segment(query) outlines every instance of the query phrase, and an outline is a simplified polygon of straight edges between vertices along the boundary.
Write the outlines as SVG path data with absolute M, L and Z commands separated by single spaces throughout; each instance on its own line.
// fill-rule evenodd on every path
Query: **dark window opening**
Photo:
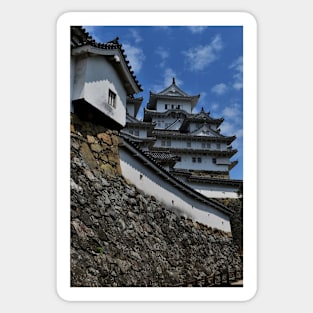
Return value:
M 116 106 L 116 95 L 113 91 L 109 89 L 108 100 L 108 104 L 115 108 Z

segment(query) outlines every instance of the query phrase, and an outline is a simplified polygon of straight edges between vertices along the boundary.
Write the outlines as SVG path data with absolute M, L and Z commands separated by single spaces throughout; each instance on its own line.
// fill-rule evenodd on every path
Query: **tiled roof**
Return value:
M 221 136 L 223 135 L 215 136 L 198 136 L 191 133 L 180 133 L 182 132 L 176 130 L 172 130 L 154 129 L 153 134 L 160 138 L 175 138 L 179 137 L 181 139 L 202 141 L 204 140 L 207 142 L 211 141 L 214 142 L 224 142 L 228 144 L 232 143 L 236 138 L 236 136 Z
M 171 148 L 170 146 L 170 151 L 178 153 L 197 154 L 206 154 L 213 155 L 219 157 L 228 157 L 230 158 L 235 155 L 238 151 L 237 149 L 219 150 L 206 149 L 202 148 L 197 149 L 193 149 L 189 147 L 184 148 L 178 147 L 177 148 L 172 146 Z M 163 147 L 152 147 L 153 151 L 162 151 Z
M 145 151 L 144 153 L 159 162 L 176 162 L 178 158 L 176 157 L 178 156 L 174 155 L 168 151 Z
M 117 37 L 111 41 L 104 43 L 100 43 L 96 42 L 82 26 L 72 26 L 71 29 L 71 46 L 72 48 L 76 48 L 84 46 L 91 46 L 97 48 L 99 48 L 105 50 L 118 50 L 121 54 L 133 79 L 137 86 L 140 91 L 143 91 L 141 85 L 134 74 L 134 72 L 129 64 L 130 63 L 127 59 L 127 54 L 126 56 L 125 51 L 122 47 L 122 44 L 119 43 L 119 37 Z
M 202 110 L 200 113 L 196 114 L 189 114 L 184 121 L 181 127 L 181 130 L 183 130 L 187 129 L 189 124 L 192 122 L 201 123 L 214 124 L 218 126 L 221 125 L 224 120 L 224 118 L 213 118 L 211 117 L 209 112 L 207 113 Z
M 175 176 L 185 176 L 187 181 L 194 182 L 196 182 L 206 184 L 219 184 L 231 186 L 238 186 L 238 187 L 244 182 L 241 180 L 237 180 L 235 179 L 211 177 L 203 175 L 203 176 L 198 175 L 192 171 L 188 170 L 180 169 L 173 169 L 172 171 L 171 169 L 171 174 Z M 204 173 L 204 171 L 201 172 Z

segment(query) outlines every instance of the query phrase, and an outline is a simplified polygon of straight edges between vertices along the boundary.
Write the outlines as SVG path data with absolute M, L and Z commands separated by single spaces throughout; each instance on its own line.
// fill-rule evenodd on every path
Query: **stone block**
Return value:
M 101 164 L 100 166 L 101 170 L 105 172 L 105 174 L 109 176 L 113 176 L 115 175 L 115 171 L 111 165 L 107 163 L 105 164 Z
M 112 144 L 111 136 L 106 133 L 98 133 L 97 135 L 98 139 L 102 140 L 105 143 L 109 145 L 113 145 Z
M 113 145 L 118 146 L 119 142 L 119 137 L 115 136 L 117 135 L 112 135 L 112 137 L 111 137 Z
M 91 150 L 97 153 L 100 153 L 103 149 L 101 145 L 99 144 L 94 143 L 90 145 Z
M 81 146 L 80 151 L 84 159 L 91 168 L 95 168 L 97 167 L 97 163 L 95 158 L 94 158 L 93 154 L 90 149 L 87 143 L 83 142 Z
M 93 144 L 91 143 L 95 143 L 95 137 L 90 135 L 87 135 L 87 139 L 88 143 Z

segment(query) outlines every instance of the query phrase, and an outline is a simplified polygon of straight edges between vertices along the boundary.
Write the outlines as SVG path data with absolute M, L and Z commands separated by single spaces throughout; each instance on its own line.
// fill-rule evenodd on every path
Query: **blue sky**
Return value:
M 144 97 L 142 106 L 136 118 L 142 119 L 143 108 L 147 105 L 150 91 L 158 92 L 170 85 L 174 76 L 178 86 L 191 95 L 201 94 L 199 101 L 193 112 L 198 112 L 203 107 L 206 112 L 210 111 L 212 117 L 218 118 L 223 117 L 224 121 L 220 128 L 223 135 L 236 135 L 237 139 L 231 145 L 239 151 L 232 159 L 240 161 L 230 173 L 232 179 L 243 179 L 243 172 L 243 60 L 243 39 L 242 26 L 198 26 L 192 27 L 172 26 L 168 27 L 160 26 L 102 26 L 83 26 L 97 42 L 107 42 L 118 36 L 136 76 L 144 91 L 135 97 Z

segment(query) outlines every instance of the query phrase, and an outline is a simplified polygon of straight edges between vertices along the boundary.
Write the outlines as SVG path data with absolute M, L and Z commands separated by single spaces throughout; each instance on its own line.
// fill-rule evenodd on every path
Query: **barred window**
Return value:
M 109 89 L 108 100 L 108 104 L 115 108 L 116 106 L 116 95 L 113 91 Z

